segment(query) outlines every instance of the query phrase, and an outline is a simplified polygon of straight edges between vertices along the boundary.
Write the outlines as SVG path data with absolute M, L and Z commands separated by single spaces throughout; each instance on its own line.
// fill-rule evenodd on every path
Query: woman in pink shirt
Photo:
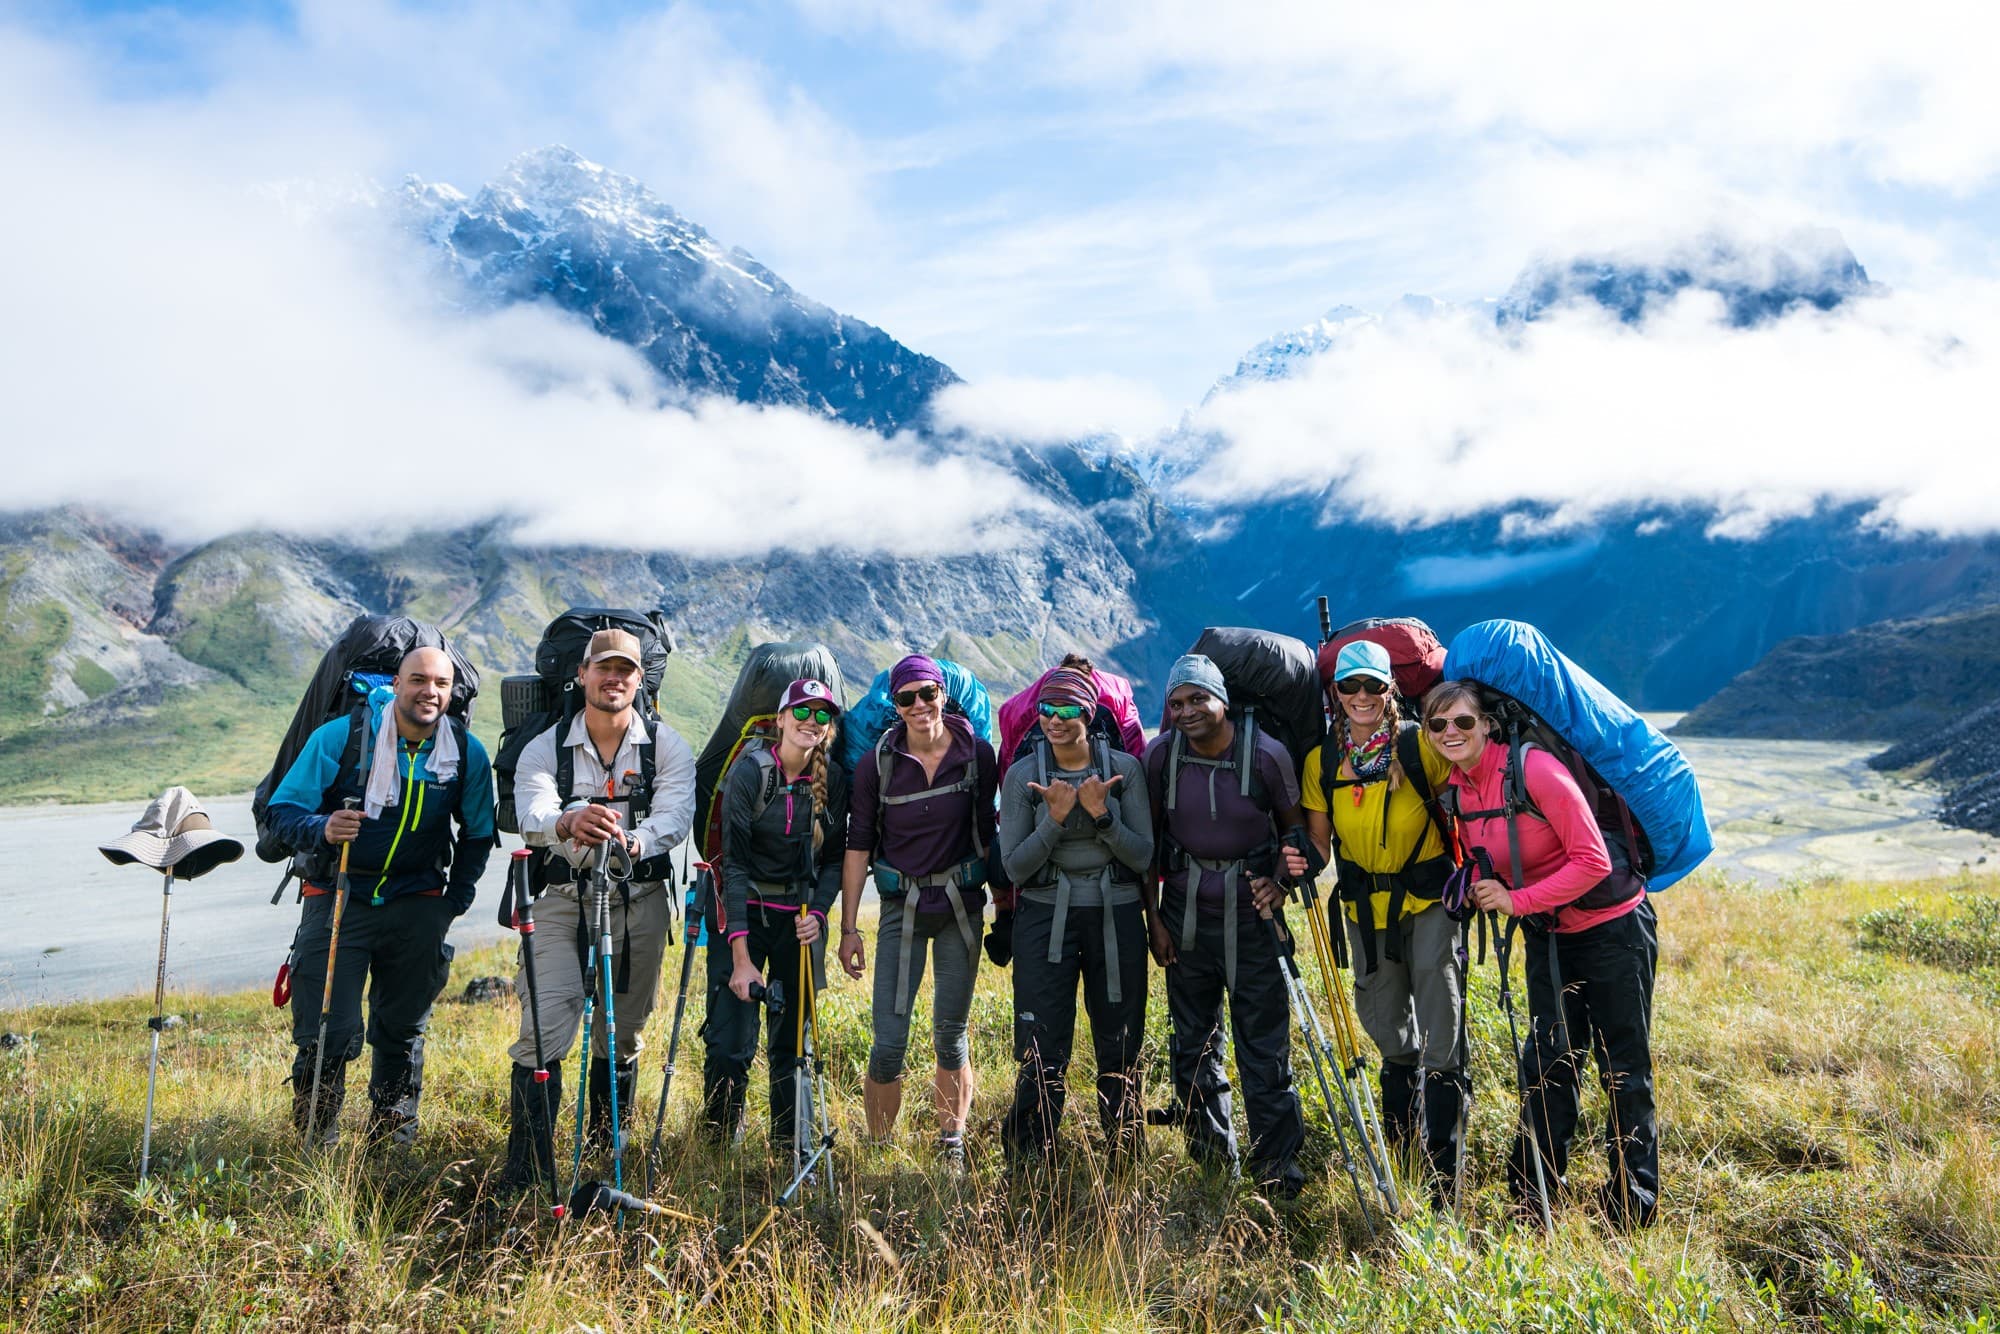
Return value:
M 1498 728 L 1475 682 L 1447 680 L 1426 695 L 1422 714 L 1432 742 L 1451 764 L 1462 842 L 1482 876 L 1472 888 L 1476 907 L 1503 915 L 1524 931 L 1530 1034 L 1519 1055 L 1523 1107 L 1508 1173 L 1510 1192 L 1523 1206 L 1536 1207 L 1538 1187 L 1527 1133 L 1536 1136 L 1548 1189 L 1557 1190 L 1566 1168 L 1578 1116 L 1583 1061 L 1593 1052 L 1610 1109 L 1607 1130 L 1608 1179 L 1598 1200 L 1613 1221 L 1643 1227 L 1653 1220 L 1658 1192 L 1658 1142 L 1650 1045 L 1650 1022 L 1657 951 L 1656 923 L 1643 880 L 1631 869 L 1626 848 L 1607 842 L 1582 788 L 1560 759 L 1537 746 L 1520 750 L 1525 796 L 1509 819 L 1505 792 L 1508 746 L 1494 743 Z

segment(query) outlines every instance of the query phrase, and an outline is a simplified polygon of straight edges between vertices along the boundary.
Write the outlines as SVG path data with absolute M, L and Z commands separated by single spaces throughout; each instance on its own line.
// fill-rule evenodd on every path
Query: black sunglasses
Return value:
M 1385 694 L 1389 688 L 1388 683 L 1374 677 L 1352 676 L 1339 680 L 1336 684 L 1336 689 L 1342 695 L 1351 696 L 1361 692 L 1375 697 Z
M 910 708 L 920 701 L 927 703 L 933 702 L 939 697 L 940 689 L 936 684 L 927 684 L 911 690 L 897 692 L 894 696 L 894 701 L 898 708 Z
M 834 716 L 833 712 L 825 708 L 816 708 L 807 704 L 793 705 L 790 712 L 795 721 L 806 722 L 809 718 L 823 726 L 830 724 Z

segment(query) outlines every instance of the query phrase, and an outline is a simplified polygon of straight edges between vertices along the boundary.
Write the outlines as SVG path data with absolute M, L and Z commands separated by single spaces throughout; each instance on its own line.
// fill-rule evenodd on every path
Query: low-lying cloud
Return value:
M 1959 535 L 2000 530 L 2000 286 L 1964 286 L 1943 298 L 1896 292 L 1853 299 L 1827 313 L 1808 306 L 1751 328 L 1732 327 L 1715 295 L 1690 289 L 1628 326 L 1591 302 L 1572 303 L 1528 324 L 1497 328 L 1489 312 L 1466 309 L 1365 323 L 1283 380 L 1244 384 L 1217 395 L 1191 416 L 1188 438 L 1209 451 L 1182 484 L 1187 494 L 1212 503 L 1329 487 L 1333 507 L 1404 525 L 1424 525 L 1525 502 L 1541 515 L 1537 526 L 1556 529 L 1634 507 L 1692 507 L 1713 512 L 1716 535 L 1748 537 L 1775 520 L 1834 504 L 1871 503 L 1874 520 L 1901 531 Z
M 1002 376 L 951 385 L 934 396 L 930 405 L 931 421 L 941 431 L 1039 445 L 1108 436 L 1140 441 L 1161 431 L 1177 413 L 1157 390 L 1148 385 L 1108 374 L 1052 378 Z
M 354 209 L 300 208 L 301 192 L 259 188 L 221 171 L 224 154 L 187 151 L 171 130 L 209 122 L 212 109 L 127 114 L 63 78 L 62 53 L 0 34 L 0 178 L 9 182 L 10 206 L 0 213 L 0 252 L 12 260 L 0 328 L 0 438 L 7 440 L 6 508 L 87 503 L 186 540 L 257 526 L 364 541 L 392 541 L 412 529 L 506 516 L 524 541 L 649 547 L 714 558 L 833 547 L 910 555 L 998 542 L 1035 503 L 1016 478 L 977 458 L 939 458 L 909 437 L 886 438 L 801 411 L 718 401 L 677 402 L 640 355 L 550 308 L 519 307 L 470 316 L 444 312 L 425 283 L 419 241 L 398 237 L 383 218 L 357 234 Z M 34 81 L 6 79 L 40 63 Z

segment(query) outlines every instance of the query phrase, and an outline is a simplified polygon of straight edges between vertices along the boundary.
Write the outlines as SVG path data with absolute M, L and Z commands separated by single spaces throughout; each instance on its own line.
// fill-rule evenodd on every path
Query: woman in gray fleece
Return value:
M 1135 1148 L 1144 1116 L 1137 1069 L 1147 1004 L 1148 948 L 1139 884 L 1153 856 L 1153 832 L 1142 764 L 1091 727 L 1100 695 L 1088 660 L 1073 656 L 1044 680 L 1038 696 L 1039 733 L 1032 748 L 1009 767 L 1002 786 L 998 842 L 1006 871 L 1017 887 L 1013 971 L 1016 1055 L 1020 1064 L 1014 1103 L 1002 1127 L 1009 1163 L 1023 1162 L 1052 1147 L 1065 1102 L 1065 1078 L 1072 1050 L 1079 979 L 1090 1020 L 1097 1071 L 1098 1111 L 1115 1160 Z

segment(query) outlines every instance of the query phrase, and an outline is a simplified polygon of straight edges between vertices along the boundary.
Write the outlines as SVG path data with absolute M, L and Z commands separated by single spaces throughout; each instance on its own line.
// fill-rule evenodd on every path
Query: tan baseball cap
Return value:
M 623 658 L 636 667 L 643 668 L 642 650 L 638 639 L 628 631 L 616 627 L 595 631 L 589 643 L 586 656 L 586 664 L 593 664 L 609 658 Z

